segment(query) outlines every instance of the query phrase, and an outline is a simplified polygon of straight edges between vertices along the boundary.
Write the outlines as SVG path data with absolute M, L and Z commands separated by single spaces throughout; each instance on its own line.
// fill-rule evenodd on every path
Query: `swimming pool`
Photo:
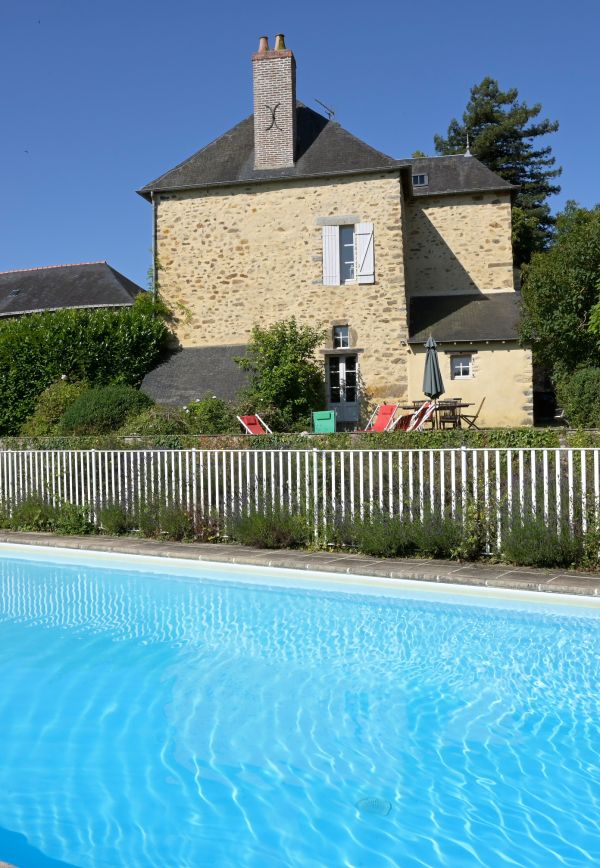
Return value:
M 340 592 L 327 584 L 293 587 L 264 572 L 136 561 L 132 558 L 12 550 L 0 559 L 0 859 L 24 866 L 162 866 L 430 866 L 594 864 L 600 851 L 599 815 L 600 615 L 599 609 L 478 596 L 443 595 L 424 589 Z

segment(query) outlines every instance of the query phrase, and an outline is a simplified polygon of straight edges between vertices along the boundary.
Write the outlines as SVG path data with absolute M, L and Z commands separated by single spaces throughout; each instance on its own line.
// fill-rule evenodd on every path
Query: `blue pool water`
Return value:
M 387 596 L 240 583 L 101 567 L 83 557 L 80 564 L 0 558 L 0 859 L 21 866 L 87 866 L 180 868 L 206 866 L 542 866 L 595 864 L 600 856 L 599 694 L 600 620 L 598 609 L 445 599 L 411 592 Z

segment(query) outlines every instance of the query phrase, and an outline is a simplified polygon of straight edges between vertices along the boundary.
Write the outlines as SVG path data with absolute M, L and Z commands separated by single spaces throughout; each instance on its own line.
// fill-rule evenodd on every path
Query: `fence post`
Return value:
M 318 451 L 315 447 L 313 450 L 313 491 L 314 529 L 315 539 L 318 538 Z
M 92 448 L 91 452 L 92 474 L 92 500 L 90 513 L 92 522 L 96 525 L 97 519 L 96 500 L 97 490 L 96 467 L 96 450 Z

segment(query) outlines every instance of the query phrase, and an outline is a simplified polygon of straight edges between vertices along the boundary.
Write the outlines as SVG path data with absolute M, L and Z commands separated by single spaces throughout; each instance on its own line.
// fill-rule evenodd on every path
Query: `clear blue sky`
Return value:
M 505 0 L 495 3 L 466 0 L 403 3 L 399 0 L 307 0 L 303 2 L 160 0 L 3 0 L 0 15 L 2 50 L 0 54 L 2 132 L 0 146 L 3 183 L 0 217 L 0 270 L 103 259 L 145 286 L 151 243 L 150 206 L 134 192 L 251 113 L 251 56 L 261 34 L 284 32 L 298 63 L 298 97 L 315 108 L 315 97 L 336 108 L 338 122 L 375 147 L 395 157 L 409 156 L 417 148 L 433 154 L 433 133 L 445 132 L 450 118 L 462 114 L 471 86 L 489 74 L 504 87 L 516 86 L 527 103 L 542 102 L 544 115 L 561 122 L 560 132 L 548 138 L 563 169 L 562 193 L 551 202 L 556 210 L 570 197 L 589 207 L 600 200 L 598 185 L 600 58 L 600 3 L 594 0 Z

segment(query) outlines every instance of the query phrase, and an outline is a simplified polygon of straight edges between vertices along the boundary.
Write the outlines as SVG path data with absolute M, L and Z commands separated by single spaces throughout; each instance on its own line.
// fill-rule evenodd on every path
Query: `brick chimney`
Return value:
M 296 127 L 296 63 L 292 51 L 285 48 L 284 34 L 278 34 L 275 39 L 275 48 L 270 50 L 267 36 L 260 37 L 259 48 L 252 56 L 253 69 L 255 169 L 276 169 L 294 166 Z

